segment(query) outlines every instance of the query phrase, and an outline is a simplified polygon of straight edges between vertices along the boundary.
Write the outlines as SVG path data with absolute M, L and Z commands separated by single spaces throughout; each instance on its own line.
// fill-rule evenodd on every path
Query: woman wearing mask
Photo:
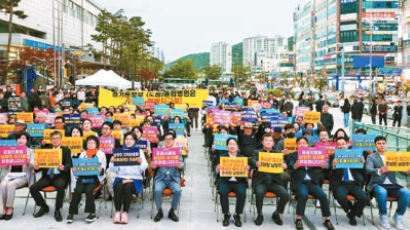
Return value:
M 29 187 L 34 183 L 34 173 L 33 169 L 34 163 L 34 150 L 27 147 L 27 158 L 28 162 L 26 165 L 18 166 L 9 166 L 7 174 L 2 181 L 0 186 L 0 190 L 2 195 L 3 207 L 3 211 L 0 217 L 1 220 L 8 220 L 12 219 L 14 210 L 14 202 L 15 194 L 15 190 L 26 185 Z M 18 146 L 28 147 L 28 141 L 30 138 L 29 134 L 23 133 L 17 134 L 17 142 Z
M 98 170 L 100 175 L 86 176 L 80 176 L 76 177 L 76 184 L 70 205 L 69 210 L 69 214 L 67 218 L 67 223 L 73 223 L 74 215 L 78 214 L 78 205 L 81 199 L 82 192 L 86 194 L 86 199 L 85 212 L 89 214 L 85 221 L 89 223 L 94 222 L 97 217 L 95 212 L 94 189 L 104 182 L 105 178 L 106 159 L 105 155 L 106 154 L 99 150 L 99 146 L 100 144 L 98 138 L 95 136 L 89 136 L 86 140 L 86 150 L 80 154 L 80 158 L 98 158 L 99 165 Z M 75 173 L 75 169 L 71 170 Z
M 126 225 L 128 222 L 128 213 L 133 194 L 139 195 L 142 190 L 143 172 L 148 168 L 148 164 L 144 155 L 140 149 L 140 157 L 137 158 L 138 165 L 128 166 L 114 166 L 114 162 L 115 158 L 113 156 L 110 162 L 109 170 L 116 173 L 116 177 L 114 181 L 114 200 L 115 210 L 114 223 L 117 224 L 121 223 Z M 135 134 L 131 132 L 129 132 L 124 135 L 124 144 L 123 149 L 129 149 L 136 148 L 137 138 Z

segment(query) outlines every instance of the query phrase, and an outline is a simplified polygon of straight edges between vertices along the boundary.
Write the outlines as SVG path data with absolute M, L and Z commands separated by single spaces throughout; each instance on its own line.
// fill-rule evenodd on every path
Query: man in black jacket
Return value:
M 294 193 L 296 197 L 297 206 L 296 207 L 296 219 L 295 224 L 297 230 L 303 230 L 302 216 L 304 215 L 307 201 L 309 194 L 320 201 L 322 214 L 325 220 L 323 224 L 328 230 L 335 230 L 330 220 L 331 215 L 329 201 L 326 194 L 324 193 L 319 184 L 319 176 L 317 173 L 319 167 L 307 167 L 301 166 L 301 162 L 298 158 L 298 151 L 286 156 L 287 168 L 293 170 L 292 179 L 290 187 Z M 308 147 L 308 141 L 306 137 L 301 137 L 297 139 L 297 148 Z M 324 162 L 321 168 L 325 168 L 328 164 Z
M 315 102 L 316 106 L 316 111 L 318 112 L 322 112 L 323 107 L 325 103 L 323 99 L 323 96 L 321 95 L 320 94 L 319 98 L 320 99 Z
M 253 129 L 253 124 L 249 122 L 247 122 L 242 126 L 241 126 L 239 130 L 237 130 L 239 141 L 240 149 L 242 154 L 248 157 L 252 157 L 254 151 L 260 148 L 260 137 L 262 136 L 263 130 L 258 128 L 255 132 Z M 261 123 L 261 121 L 259 121 L 259 126 Z
M 255 169 L 252 180 L 252 187 L 255 192 L 256 202 L 256 206 L 258 215 L 255 221 L 255 225 L 261 225 L 264 219 L 263 218 L 262 210 L 263 202 L 266 192 L 271 192 L 276 194 L 279 200 L 276 211 L 272 214 L 272 218 L 275 223 L 279 225 L 283 225 L 283 222 L 280 216 L 284 211 L 286 205 L 289 200 L 289 195 L 285 187 L 282 186 L 281 174 L 274 174 L 262 172 L 258 170 L 262 163 L 259 160 L 259 153 L 262 152 L 273 153 L 274 140 L 272 136 L 268 134 L 264 134 L 262 138 L 262 142 L 263 148 L 254 152 L 254 156 L 250 159 L 250 163 L 251 167 Z M 285 163 L 282 166 L 284 170 L 288 169 Z
M 327 131 L 328 131 L 329 136 L 331 136 L 331 132 L 332 132 L 334 126 L 334 122 L 332 114 L 329 113 L 329 107 L 328 105 L 324 105 L 323 109 L 323 113 L 321 115 L 321 125 L 325 126 Z
M 30 187 L 30 192 L 36 203 L 36 205 L 40 207 L 40 210 L 33 216 L 36 218 L 43 216 L 45 213 L 49 212 L 49 208 L 40 193 L 41 189 L 50 186 L 54 186 L 57 192 L 55 212 L 54 216 L 57 222 L 61 222 L 62 220 L 61 210 L 65 193 L 65 189 L 67 186 L 70 179 L 70 172 L 72 165 L 71 153 L 70 149 L 61 146 L 62 136 L 60 132 L 56 131 L 51 134 L 51 148 L 56 149 L 62 149 L 62 164 L 55 168 L 41 168 L 37 165 L 33 166 L 36 171 L 41 171 L 42 175 L 40 179 Z
M 387 120 L 388 106 L 385 101 L 386 100 L 382 99 L 381 104 L 378 105 L 379 121 L 379 125 L 383 125 L 382 124 L 383 119 L 384 121 L 385 126 L 387 126 Z
M 364 168 L 358 169 L 352 169 L 348 168 L 338 169 L 335 168 L 336 162 L 331 160 L 333 163 L 333 168 L 331 176 L 331 186 L 335 197 L 346 213 L 349 220 L 350 225 L 357 226 L 356 217 L 361 217 L 363 210 L 369 199 L 366 193 L 363 189 L 363 187 L 365 180 L 365 172 Z M 336 140 L 336 149 L 348 149 L 347 139 L 341 137 Z M 349 201 L 347 197 L 349 195 L 353 195 L 356 201 L 354 205 Z M 361 161 L 364 163 L 364 156 Z M 330 159 L 334 158 L 333 154 Z

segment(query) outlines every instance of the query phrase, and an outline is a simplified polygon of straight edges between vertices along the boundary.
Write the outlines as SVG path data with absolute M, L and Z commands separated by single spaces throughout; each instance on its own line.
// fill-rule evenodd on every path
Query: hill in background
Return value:
M 194 63 L 194 68 L 199 72 L 201 71 L 203 67 L 211 65 L 210 64 L 210 52 L 203 52 L 201 53 L 189 54 L 182 57 L 165 65 L 165 70 L 168 70 L 171 66 L 176 64 L 177 60 L 181 60 L 186 61 L 184 60 L 191 59 Z M 238 65 L 242 64 L 243 57 L 243 53 L 242 42 L 231 46 L 233 47 L 232 48 L 232 64 L 234 65 L 238 64 Z

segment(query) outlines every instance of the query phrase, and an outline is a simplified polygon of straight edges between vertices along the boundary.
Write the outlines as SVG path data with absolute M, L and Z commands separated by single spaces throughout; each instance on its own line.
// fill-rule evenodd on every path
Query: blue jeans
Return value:
M 320 201 L 321 208 L 322 214 L 323 217 L 327 217 L 331 216 L 329 202 L 326 195 L 320 187 L 319 185 L 314 184 L 310 182 L 304 182 L 298 187 L 294 190 L 296 197 L 297 201 L 296 210 L 296 215 L 301 216 L 303 216 L 305 212 L 306 203 L 308 199 L 308 194 L 311 194 L 312 196 Z
M 406 213 L 407 206 L 409 202 L 409 192 L 406 188 L 402 188 L 398 190 L 388 191 L 383 187 L 379 185 L 375 185 L 373 189 L 377 203 L 378 203 L 379 210 L 379 214 L 382 215 L 387 215 L 387 199 L 388 195 L 394 197 L 398 199 L 398 206 L 396 212 L 396 214 L 400 215 L 404 215 L 405 211 Z
M 165 188 L 169 188 L 173 193 L 172 204 L 172 206 L 171 206 L 173 210 L 177 210 L 179 201 L 181 196 L 181 188 L 180 184 L 179 184 L 171 179 L 171 178 L 166 177 L 162 180 L 156 182 L 154 186 L 154 199 L 156 204 L 157 210 L 161 209 L 162 203 L 162 195 L 163 191 Z
M 346 129 L 349 125 L 349 113 L 344 113 L 344 126 Z

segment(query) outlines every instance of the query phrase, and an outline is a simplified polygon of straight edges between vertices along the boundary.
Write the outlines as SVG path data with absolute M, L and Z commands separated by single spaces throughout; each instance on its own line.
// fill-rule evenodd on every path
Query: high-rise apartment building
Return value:
M 223 42 L 216 42 L 211 45 L 210 60 L 210 65 L 217 65 L 221 66 L 221 69 L 222 73 L 231 73 L 232 67 L 232 46 L 227 43 Z

